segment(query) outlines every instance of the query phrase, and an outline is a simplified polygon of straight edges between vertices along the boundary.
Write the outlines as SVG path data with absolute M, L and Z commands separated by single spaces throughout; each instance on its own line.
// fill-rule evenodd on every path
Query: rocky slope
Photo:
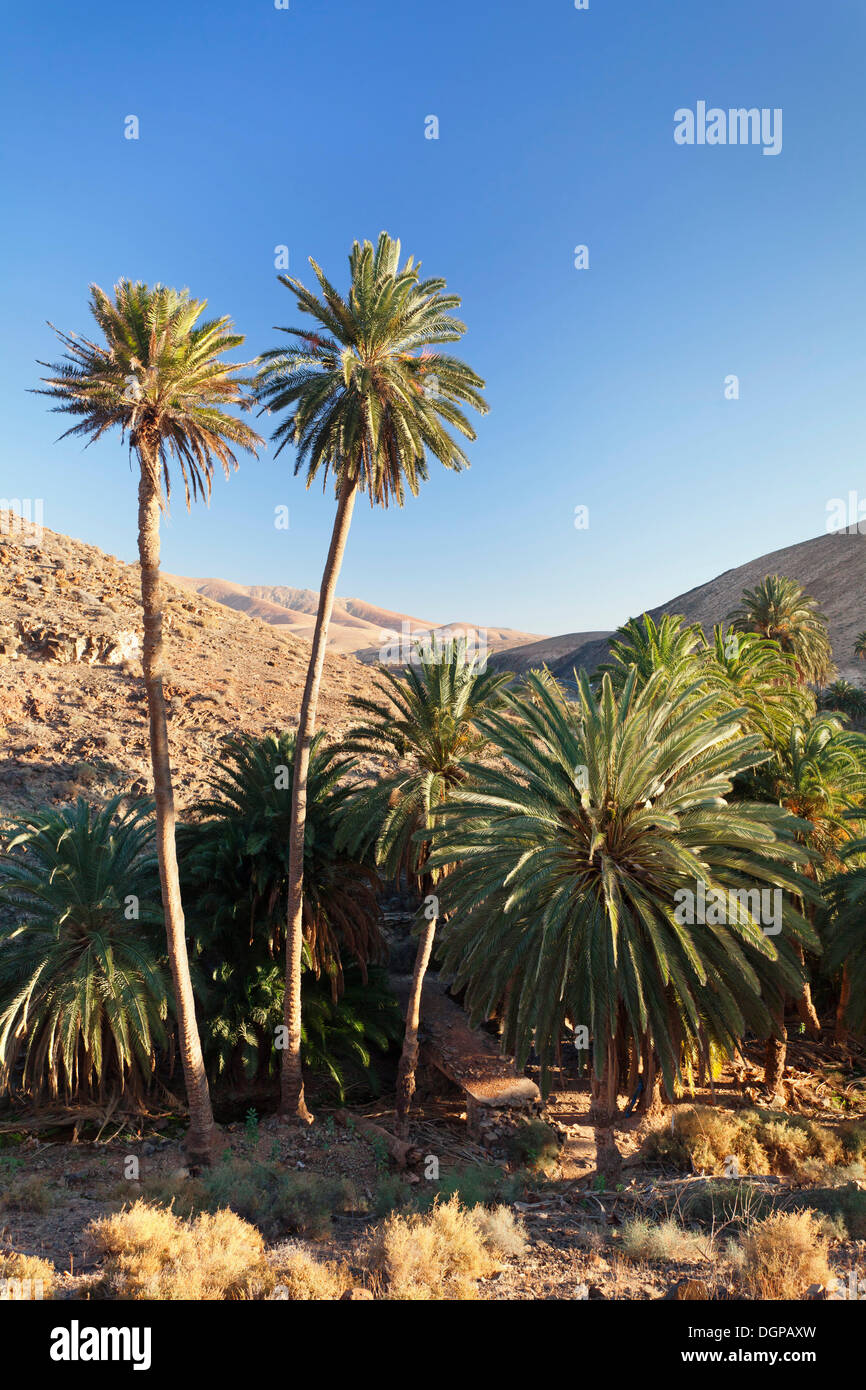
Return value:
M 66 802 L 80 794 L 91 796 L 150 789 L 145 701 L 140 662 L 141 620 L 138 569 L 81 542 L 45 529 L 39 537 L 23 535 L 17 518 L 0 511 L 0 815 L 13 815 L 39 802 Z M 169 728 L 179 808 L 201 794 L 204 777 L 218 756 L 222 736 L 235 731 L 261 732 L 295 726 L 309 652 L 308 644 L 282 629 L 166 583 L 166 607 Z M 328 655 L 319 710 L 319 725 L 337 735 L 349 725 L 348 696 L 372 692 L 373 672 L 349 655 Z

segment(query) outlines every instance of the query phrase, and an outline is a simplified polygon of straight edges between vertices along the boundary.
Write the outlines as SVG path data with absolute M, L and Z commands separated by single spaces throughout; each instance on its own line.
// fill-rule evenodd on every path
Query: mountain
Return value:
M 855 635 L 866 628 L 866 537 L 851 531 L 834 532 L 769 553 L 740 566 L 725 571 L 717 577 L 647 611 L 656 620 L 665 612 L 700 623 L 707 634 L 739 603 L 744 588 L 751 588 L 767 575 L 778 574 L 794 579 L 817 600 L 828 623 L 835 660 L 841 676 L 856 682 L 864 674 L 862 665 L 853 655 Z M 575 667 L 592 671 L 609 657 L 609 632 L 586 632 L 563 635 L 512 648 L 504 655 L 494 656 L 492 665 L 521 672 L 546 663 L 557 676 L 570 677 Z
M 45 528 L 39 537 L 22 535 L 20 519 L 0 509 L 0 816 L 17 814 L 37 804 L 151 790 L 146 714 L 140 659 L 142 628 L 138 566 L 124 563 L 96 548 Z M 241 731 L 257 734 L 296 726 L 310 648 L 288 625 L 277 626 L 165 582 L 166 688 L 170 742 L 177 800 L 182 810 L 203 794 L 206 777 L 218 760 L 222 737 Z M 348 702 L 351 695 L 375 697 L 374 672 L 350 655 L 329 651 L 326 658 L 317 724 L 336 737 L 346 732 L 352 717 Z
M 480 628 L 473 624 L 458 622 L 439 624 L 380 607 L 361 599 L 336 597 L 329 632 L 329 649 L 354 656 L 367 663 L 379 660 L 382 646 L 388 642 L 386 634 L 413 635 L 435 631 L 444 637 L 446 633 L 463 634 L 473 643 L 479 642 L 479 633 L 483 633 L 489 651 L 500 651 L 542 640 L 536 635 L 505 628 Z M 318 603 L 318 592 L 285 586 L 241 585 L 222 579 L 167 576 L 173 584 L 278 627 L 288 628 L 293 635 L 308 641 L 312 639 Z

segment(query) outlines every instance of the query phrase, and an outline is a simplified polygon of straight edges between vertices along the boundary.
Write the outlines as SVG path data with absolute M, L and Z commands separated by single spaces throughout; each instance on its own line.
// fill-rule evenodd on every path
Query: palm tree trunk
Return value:
M 797 1001 L 797 1009 L 799 1018 L 804 1025 L 810 1038 L 816 1040 L 820 1038 L 821 1030 L 820 1022 L 812 999 L 810 982 L 806 974 L 804 949 L 800 945 L 797 950 L 800 962 L 804 969 L 804 978 Z
M 769 1010 L 778 1030 L 776 1035 L 770 1035 L 767 1042 L 765 1062 L 764 1085 L 771 1094 L 781 1094 L 786 1061 L 787 1043 L 787 1031 L 784 1020 L 785 1001 L 783 997 L 778 997 Z
M 346 480 L 341 487 L 333 530 L 322 582 L 306 682 L 300 708 L 293 769 L 290 826 L 286 960 L 284 1011 L 286 1046 L 282 1054 L 280 1115 L 311 1123 L 313 1118 L 306 1107 L 301 1062 L 301 986 L 303 939 L 303 885 L 307 784 L 311 745 L 315 732 L 317 706 L 336 587 L 346 547 L 357 490 L 357 482 Z
M 191 1165 L 209 1165 L 214 1150 L 216 1133 L 195 1013 L 195 1003 L 191 982 L 175 845 L 175 813 L 162 670 L 163 659 L 162 608 L 159 573 L 160 551 L 160 491 L 156 441 L 142 441 L 138 518 L 138 535 L 144 632 L 143 669 L 149 721 L 150 749 L 156 808 L 157 853 L 169 957 L 173 977 L 181 1058 L 190 1117 L 186 1148 Z
M 846 1014 L 850 1001 L 851 985 L 849 965 L 845 962 L 842 971 L 839 996 L 836 1009 L 834 1039 L 836 1044 L 846 1048 L 848 1044 L 848 1030 L 846 1020 Z
M 419 1049 L 418 1039 L 423 982 L 430 959 L 438 918 L 434 915 L 427 923 L 420 938 L 415 962 L 407 1009 L 404 1039 L 398 1073 L 396 1092 L 396 1131 L 399 1138 L 407 1138 L 409 1112 L 416 1087 L 415 1078 Z
M 622 1167 L 622 1157 L 616 1145 L 614 1126 L 618 1112 L 617 1104 L 618 1084 L 618 1058 L 616 1042 L 612 1039 L 608 1041 L 602 1072 L 600 1077 L 596 1070 L 596 1059 L 594 1054 L 591 1082 L 590 1120 L 594 1128 L 597 1172 L 609 1183 L 616 1182 Z

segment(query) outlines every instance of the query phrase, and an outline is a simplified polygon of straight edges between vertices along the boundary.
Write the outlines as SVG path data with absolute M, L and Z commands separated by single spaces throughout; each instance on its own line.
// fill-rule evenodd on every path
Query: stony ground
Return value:
M 636 1117 L 622 1120 L 616 1139 L 625 1161 L 621 1180 L 612 1191 L 596 1175 L 586 1084 L 561 1075 L 545 1111 L 545 1120 L 559 1130 L 563 1142 L 557 1158 L 532 1172 L 512 1162 L 517 1178 L 506 1198 L 522 1221 L 529 1241 L 526 1253 L 480 1284 L 479 1297 L 491 1300 L 670 1299 L 678 1282 L 688 1280 L 717 1299 L 737 1296 L 731 1269 L 724 1256 L 724 1232 L 677 1257 L 661 1261 L 632 1260 L 622 1251 L 622 1224 L 640 1212 L 676 1212 L 691 1178 L 646 1163 L 639 1152 L 648 1128 L 659 1121 Z M 7 1114 L 0 1131 L 0 1248 L 49 1258 L 60 1273 L 60 1297 L 85 1298 L 96 1271 L 86 1238 L 87 1223 L 140 1196 L 157 1201 L 187 1183 L 178 1122 L 168 1114 L 143 1123 L 137 1136 L 117 1136 L 111 1119 L 97 1142 L 57 1142 L 56 1130 L 48 1143 L 35 1132 L 22 1143 L 11 1144 Z M 381 1215 L 382 1190 L 428 1181 L 418 1169 L 413 1175 L 391 1173 L 386 1159 L 358 1130 L 335 1123 L 333 1103 L 319 1096 L 316 1123 L 310 1129 L 279 1126 L 271 1117 L 224 1125 L 223 1136 L 233 1159 L 276 1163 L 288 1171 L 349 1179 L 358 1198 L 356 1211 L 334 1215 L 329 1233 L 320 1239 L 298 1238 L 318 1258 L 341 1257 L 354 1264 L 364 1235 Z M 469 1163 L 489 1171 L 493 1163 L 509 1164 L 469 1140 L 459 1095 L 422 1098 L 412 1136 L 423 1152 L 440 1160 L 440 1181 Z M 834 1273 L 847 1280 L 851 1270 L 866 1272 L 866 1241 L 835 1241 L 830 1252 Z M 716 1102 L 736 1105 L 741 1087 L 732 1075 L 716 1086 Z M 369 1104 L 354 1111 L 388 1127 L 394 1118 L 385 1104 Z M 838 1121 L 839 1115 L 812 1105 L 813 1118 Z M 137 1177 L 130 1177 L 130 1158 L 137 1159 Z M 355 1264 L 360 1282 L 365 1272 Z

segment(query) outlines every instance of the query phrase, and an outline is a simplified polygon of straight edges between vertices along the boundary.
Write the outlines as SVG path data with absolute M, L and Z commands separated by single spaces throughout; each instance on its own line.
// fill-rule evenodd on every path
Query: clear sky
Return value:
M 291 272 L 308 279 L 310 254 L 344 287 L 351 241 L 387 230 L 463 298 L 464 356 L 486 379 L 491 412 L 480 424 L 470 472 L 455 477 L 436 466 L 419 499 L 400 512 L 357 508 L 339 591 L 435 621 L 470 621 L 550 633 L 607 627 L 766 551 L 822 533 L 829 499 L 866 488 L 863 448 L 866 11 L 861 0 L 666 0 L 591 0 L 585 11 L 564 0 L 294 0 L 282 11 L 269 0 L 150 0 L 144 5 L 92 0 L 85 5 L 18 6 L 6 11 L 3 92 L 2 496 L 43 498 L 45 524 L 134 560 L 137 491 L 118 437 L 84 451 L 37 395 L 37 360 L 57 356 L 47 320 L 86 334 L 88 283 L 110 287 L 120 276 L 185 286 L 245 332 L 251 356 L 279 340 L 272 327 L 298 318 L 274 268 L 275 246 L 288 245 Z M 170 572 L 318 588 L 334 503 L 292 476 L 290 454 L 267 451 L 215 486 L 213 504 L 187 518 L 179 495 L 164 533 L 163 561 Z M 783 148 L 675 144 L 674 112 L 698 105 L 782 109 Z M 290 531 L 274 529 L 274 507 L 290 506 Z M 124 139 L 126 116 L 139 117 L 140 139 Z M 589 246 L 589 269 L 575 269 L 575 246 Z M 725 377 L 739 376 L 739 400 L 725 399 Z M 589 507 L 589 529 L 574 528 L 575 506 Z M 438 116 L 439 140 L 425 139 L 427 116 Z

